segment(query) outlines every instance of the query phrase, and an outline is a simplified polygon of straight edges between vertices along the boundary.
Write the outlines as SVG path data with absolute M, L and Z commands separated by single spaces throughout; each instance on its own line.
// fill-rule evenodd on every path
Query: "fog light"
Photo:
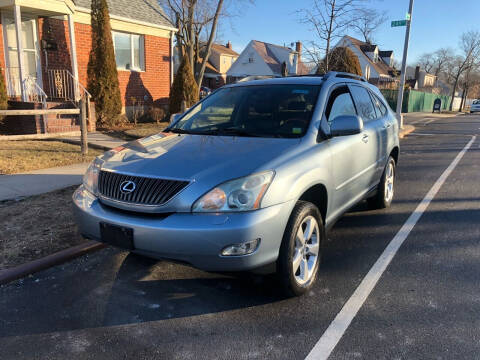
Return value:
M 257 239 L 243 243 L 231 245 L 224 248 L 221 253 L 222 256 L 238 256 L 247 255 L 253 253 L 258 247 L 260 243 L 260 239 L 259 238 Z

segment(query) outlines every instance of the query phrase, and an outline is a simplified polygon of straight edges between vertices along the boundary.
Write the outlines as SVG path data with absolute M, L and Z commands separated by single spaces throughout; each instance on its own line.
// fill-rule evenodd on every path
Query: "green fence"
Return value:
M 434 102 L 437 98 L 441 100 L 441 110 L 448 110 L 451 102 L 451 97 L 449 96 L 426 93 L 414 90 L 405 90 L 404 93 L 404 98 L 402 106 L 402 113 L 419 112 L 433 112 L 433 106 Z M 385 89 L 381 91 L 391 108 L 395 111 L 396 107 L 398 94 L 398 90 L 389 90 Z

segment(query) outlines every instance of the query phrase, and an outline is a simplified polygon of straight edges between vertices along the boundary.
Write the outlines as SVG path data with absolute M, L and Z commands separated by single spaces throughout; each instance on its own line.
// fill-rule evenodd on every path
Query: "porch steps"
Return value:
M 80 127 L 79 120 L 77 115 L 46 115 L 47 133 L 56 133 L 74 131 L 80 131 Z M 75 108 L 74 104 L 62 102 L 47 102 L 47 109 L 66 109 Z

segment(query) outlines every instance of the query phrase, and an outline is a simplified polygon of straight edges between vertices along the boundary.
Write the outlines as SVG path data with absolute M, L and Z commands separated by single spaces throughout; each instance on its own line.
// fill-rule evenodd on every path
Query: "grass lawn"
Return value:
M 127 141 L 135 140 L 141 138 L 156 134 L 162 131 L 168 126 L 168 122 L 163 122 L 159 124 L 153 123 L 140 123 L 135 126 L 133 124 L 129 127 L 108 130 L 102 131 L 106 134 L 115 137 L 120 138 Z
M 4 141 L 0 139 L 0 174 L 11 174 L 46 168 L 69 165 L 77 163 L 90 161 L 98 155 L 104 152 L 100 150 L 90 149 L 88 156 L 84 158 L 81 154 L 79 145 L 69 144 L 58 141 L 34 140 Z
M 45 256 L 81 243 L 85 241 L 78 235 L 76 226 L 73 220 L 72 202 L 71 197 L 76 186 L 45 194 L 34 196 L 18 201 L 0 201 L 0 270 L 10 268 Z

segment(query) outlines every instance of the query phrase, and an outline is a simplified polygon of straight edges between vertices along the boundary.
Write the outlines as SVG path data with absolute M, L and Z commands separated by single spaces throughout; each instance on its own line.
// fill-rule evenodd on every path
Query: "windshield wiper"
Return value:
M 169 132 L 181 134 L 194 134 L 194 133 L 189 131 L 177 128 L 169 128 L 171 129 L 167 129 L 164 131 Z

